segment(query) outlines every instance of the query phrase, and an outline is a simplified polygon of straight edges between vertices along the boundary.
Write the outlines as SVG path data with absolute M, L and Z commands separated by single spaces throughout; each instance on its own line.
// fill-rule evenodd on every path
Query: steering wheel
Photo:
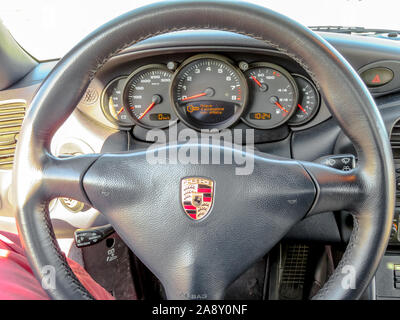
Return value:
M 314 299 L 356 299 L 362 294 L 372 279 L 388 243 L 395 203 L 395 180 L 391 149 L 383 122 L 372 97 L 354 70 L 336 50 L 318 35 L 293 20 L 263 7 L 234 1 L 170 2 L 166 1 L 137 9 L 121 16 L 106 24 L 83 40 L 60 61 L 38 90 L 27 113 L 17 147 L 13 178 L 13 192 L 17 208 L 17 221 L 21 239 L 35 276 L 41 281 L 43 267 L 50 265 L 56 269 L 56 288 L 46 290 L 52 299 L 94 299 L 71 271 L 57 244 L 49 217 L 48 202 L 55 197 L 67 197 L 88 203 L 105 215 L 116 231 L 139 258 L 160 280 L 169 299 L 203 298 L 220 299 L 229 285 L 258 259 L 263 256 L 299 221 L 308 215 L 344 209 L 353 213 L 354 227 L 349 244 L 336 270 Z M 354 144 L 358 155 L 358 167 L 348 172 L 343 172 L 315 163 L 284 159 L 257 153 L 249 155 L 254 162 L 254 172 L 249 175 L 235 175 L 236 164 L 150 164 L 146 159 L 147 150 L 119 154 L 91 154 L 62 159 L 50 154 L 51 137 L 73 111 L 96 73 L 109 59 L 125 48 L 145 39 L 169 32 L 195 29 L 208 29 L 234 32 L 263 41 L 298 62 L 314 80 L 337 123 Z M 196 221 L 185 216 L 180 199 L 180 180 L 189 177 L 203 177 L 214 181 L 214 204 L 206 218 Z M 346 285 L 349 267 L 353 272 L 355 285 Z M 211 151 L 223 154 L 223 147 L 209 145 Z M 165 151 L 179 151 L 180 145 L 169 145 Z

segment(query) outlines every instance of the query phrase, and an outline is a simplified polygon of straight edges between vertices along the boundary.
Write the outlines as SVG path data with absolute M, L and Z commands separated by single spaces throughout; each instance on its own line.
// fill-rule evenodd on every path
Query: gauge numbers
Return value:
M 246 73 L 247 80 L 249 84 L 249 106 L 247 111 L 242 120 L 249 125 L 255 128 L 262 129 L 269 129 L 277 127 L 287 122 L 294 113 L 298 97 L 298 93 L 297 86 L 294 80 L 288 72 L 279 66 L 268 63 L 252 63 Z
M 312 82 L 303 76 L 295 74 L 293 76 L 298 86 L 299 90 L 299 100 L 297 105 L 297 109 L 292 117 L 289 122 L 290 125 L 296 126 L 304 124 L 312 119 L 316 114 L 319 108 L 320 103 L 320 99 L 319 94 L 316 88 Z
M 103 92 L 101 101 L 101 105 L 103 113 L 109 121 L 118 125 L 118 126 L 125 127 L 132 126 L 133 124 L 127 113 L 125 108 L 123 104 L 122 93 L 123 87 L 126 81 L 126 77 L 118 77 L 110 82 L 106 87 Z
M 135 123 L 145 128 L 164 128 L 177 119 L 175 114 L 171 109 L 169 97 L 169 90 L 172 74 L 164 65 L 148 65 L 134 71 L 128 78 L 126 84 L 123 95 L 123 100 L 128 109 L 129 114 Z
M 187 125 L 196 129 L 223 129 L 235 123 L 243 112 L 247 97 L 247 85 L 245 79 L 240 70 L 231 64 L 228 59 L 217 55 L 200 55 L 191 58 L 184 62 L 175 74 L 171 88 L 171 99 L 177 113 L 181 120 Z
M 292 126 L 300 126 L 311 120 L 317 112 L 320 104 L 320 96 L 313 83 L 304 76 L 296 74 L 291 75 L 287 70 L 275 64 L 264 62 L 251 63 L 243 72 L 226 57 L 213 54 L 200 54 L 185 60 L 174 73 L 163 64 L 150 64 L 137 69 L 127 77 L 123 76 L 115 79 L 108 84 L 102 94 L 102 109 L 107 118 L 121 127 L 129 127 L 135 124 L 147 129 L 158 128 L 165 128 L 179 119 L 189 127 L 197 129 L 222 129 L 230 127 L 240 119 L 248 125 L 257 129 L 270 129 L 278 127 L 286 123 Z

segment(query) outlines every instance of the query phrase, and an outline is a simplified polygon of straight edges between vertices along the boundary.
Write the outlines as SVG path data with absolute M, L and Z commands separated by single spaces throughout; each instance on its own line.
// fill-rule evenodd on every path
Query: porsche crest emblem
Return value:
M 195 177 L 191 177 L 189 178 L 185 178 L 181 180 L 181 200 L 183 208 L 186 214 L 191 218 L 195 220 L 199 220 L 203 218 L 208 215 L 212 206 L 213 202 L 214 194 L 214 183 L 211 179 Z

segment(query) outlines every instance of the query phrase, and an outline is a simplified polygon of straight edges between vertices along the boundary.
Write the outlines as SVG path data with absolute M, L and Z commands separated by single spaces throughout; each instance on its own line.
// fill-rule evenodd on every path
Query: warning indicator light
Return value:
M 381 84 L 381 80 L 379 74 L 376 74 L 372 81 L 372 83 L 379 84 Z
M 368 87 L 377 87 L 382 86 L 389 83 L 393 79 L 394 75 L 393 71 L 387 68 L 383 67 L 374 67 L 376 68 L 371 68 L 362 72 L 361 75 L 362 80 L 363 80 Z

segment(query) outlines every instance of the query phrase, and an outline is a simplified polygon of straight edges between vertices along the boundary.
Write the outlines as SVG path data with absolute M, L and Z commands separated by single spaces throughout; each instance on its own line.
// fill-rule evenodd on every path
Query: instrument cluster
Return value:
M 320 103 L 319 93 L 312 81 L 303 75 L 291 73 L 279 65 L 263 61 L 251 63 L 243 61 L 236 63 L 225 56 L 214 54 L 201 54 L 190 57 L 181 63 L 171 62 L 164 64 L 147 64 L 133 71 L 130 75 L 115 78 L 103 90 L 101 102 L 103 112 L 107 119 L 122 127 L 140 126 L 147 129 L 168 127 L 172 123 L 180 121 L 189 127 L 199 130 L 204 129 L 225 129 L 240 121 L 255 129 L 273 129 L 286 123 L 290 126 L 300 126 L 310 121 L 318 111 Z

